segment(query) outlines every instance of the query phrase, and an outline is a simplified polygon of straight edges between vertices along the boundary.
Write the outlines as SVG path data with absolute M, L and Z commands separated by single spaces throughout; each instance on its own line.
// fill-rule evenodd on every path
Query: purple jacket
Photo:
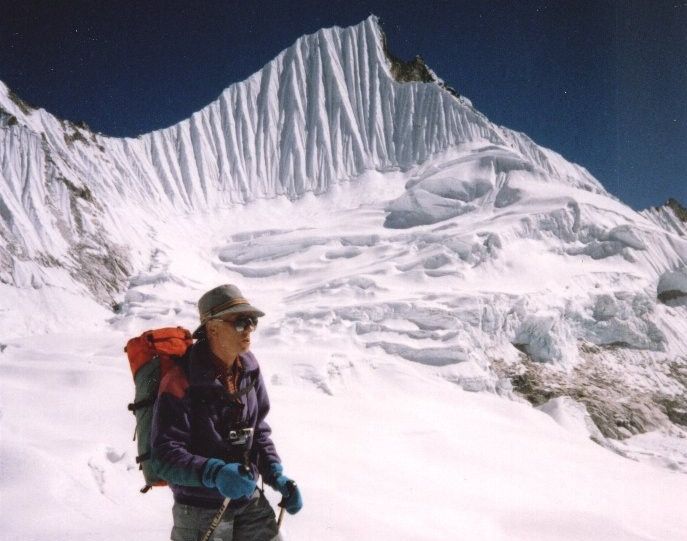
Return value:
M 256 357 L 250 352 L 240 355 L 242 365 L 237 392 L 232 396 L 217 377 L 217 373 L 207 341 L 203 339 L 193 345 L 186 357 L 188 364 L 185 370 L 181 364 L 168 372 L 161 382 L 159 395 L 154 408 L 151 441 L 151 460 L 157 474 L 168 482 L 178 503 L 208 508 L 219 508 L 224 498 L 217 489 L 209 489 L 202 484 L 202 473 L 208 458 L 215 458 L 230 462 L 239 462 L 251 467 L 255 479 L 260 473 L 266 481 L 270 481 L 270 464 L 279 463 L 280 459 L 270 436 L 271 430 L 265 419 L 270 407 L 269 400 Z M 248 437 L 245 445 L 233 445 L 235 433 L 239 429 L 253 429 L 252 437 Z M 232 506 L 240 506 L 245 500 L 232 501 Z

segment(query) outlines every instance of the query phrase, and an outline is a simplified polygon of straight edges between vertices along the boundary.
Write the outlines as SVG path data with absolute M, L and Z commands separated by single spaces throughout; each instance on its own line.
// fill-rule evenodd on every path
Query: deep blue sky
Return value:
M 687 205 L 687 0 L 453 1 L 286 1 L 114 1 L 108 2 L 0 0 L 0 78 L 25 100 L 65 119 L 86 121 L 92 129 L 109 135 L 130 136 L 174 124 L 213 101 L 230 84 L 248 77 L 302 35 L 324 27 L 356 24 L 372 13 L 379 15 L 393 53 L 407 60 L 420 53 L 430 67 L 495 122 L 523 132 L 545 146 L 588 168 L 609 190 L 636 209 L 661 204 L 672 195 Z

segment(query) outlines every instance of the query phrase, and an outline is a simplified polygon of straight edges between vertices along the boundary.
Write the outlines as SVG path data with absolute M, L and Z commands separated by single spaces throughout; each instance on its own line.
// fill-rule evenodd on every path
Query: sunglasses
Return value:
M 250 326 L 255 330 L 258 324 L 258 318 L 253 316 L 244 316 L 233 320 L 221 319 L 223 321 L 232 325 L 236 331 L 240 333 Z

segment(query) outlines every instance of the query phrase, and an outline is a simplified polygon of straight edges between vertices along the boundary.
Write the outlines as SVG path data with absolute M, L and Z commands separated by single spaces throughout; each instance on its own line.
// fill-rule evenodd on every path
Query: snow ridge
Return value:
M 0 147 L 2 183 L 0 190 L 0 233 L 7 245 L 0 247 L 1 281 L 17 285 L 43 280 L 41 269 L 47 260 L 78 275 L 80 264 L 72 253 L 83 243 L 109 246 L 98 251 L 97 258 L 118 260 L 115 267 L 128 268 L 138 254 L 124 254 L 120 247 L 132 233 L 117 234 L 128 227 L 114 209 L 134 205 L 145 210 L 141 216 L 161 217 L 175 210 L 197 211 L 283 195 L 293 200 L 309 192 L 324 193 L 337 183 L 357 177 L 365 171 L 407 169 L 451 147 L 477 141 L 506 147 L 552 179 L 603 194 L 603 187 L 581 167 L 568 163 L 555 153 L 537 146 L 527 136 L 493 125 L 467 101 L 442 88 L 444 83 L 400 82 L 393 80 L 378 19 L 373 16 L 353 27 L 325 29 L 303 37 L 250 78 L 227 88 L 217 100 L 178 125 L 134 138 L 113 138 L 93 133 L 84 125 L 59 120 L 42 109 L 34 110 L 0 84 Z M 109 272 L 113 280 L 95 287 L 106 296 L 117 289 L 121 273 Z M 41 261 L 29 273 L 18 272 L 19 261 Z

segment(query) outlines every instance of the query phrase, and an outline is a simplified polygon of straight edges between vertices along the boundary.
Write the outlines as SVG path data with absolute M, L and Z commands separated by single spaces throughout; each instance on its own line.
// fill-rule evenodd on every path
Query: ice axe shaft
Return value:
M 286 504 L 287 500 L 291 497 L 296 489 L 297 485 L 294 481 L 287 482 L 288 494 L 282 497 L 282 499 L 279 504 L 280 510 L 277 522 L 278 530 L 279 531 L 281 527 L 283 520 L 286 508 Z
M 208 541 L 221 521 L 224 514 L 231 501 L 231 498 L 225 498 L 222 505 L 218 511 L 215 515 L 208 529 L 200 541 Z
M 201 541 L 209 541 L 212 535 L 219 524 L 231 501 L 231 499 L 227 497 L 223 501 L 222 505 L 215 515 L 208 529 L 204 535 L 201 539 Z M 242 475 L 250 475 L 250 470 L 246 466 L 242 465 L 239 470 Z
M 278 530 L 280 530 L 282 523 L 285 511 L 285 508 L 281 506 L 277 522 Z

